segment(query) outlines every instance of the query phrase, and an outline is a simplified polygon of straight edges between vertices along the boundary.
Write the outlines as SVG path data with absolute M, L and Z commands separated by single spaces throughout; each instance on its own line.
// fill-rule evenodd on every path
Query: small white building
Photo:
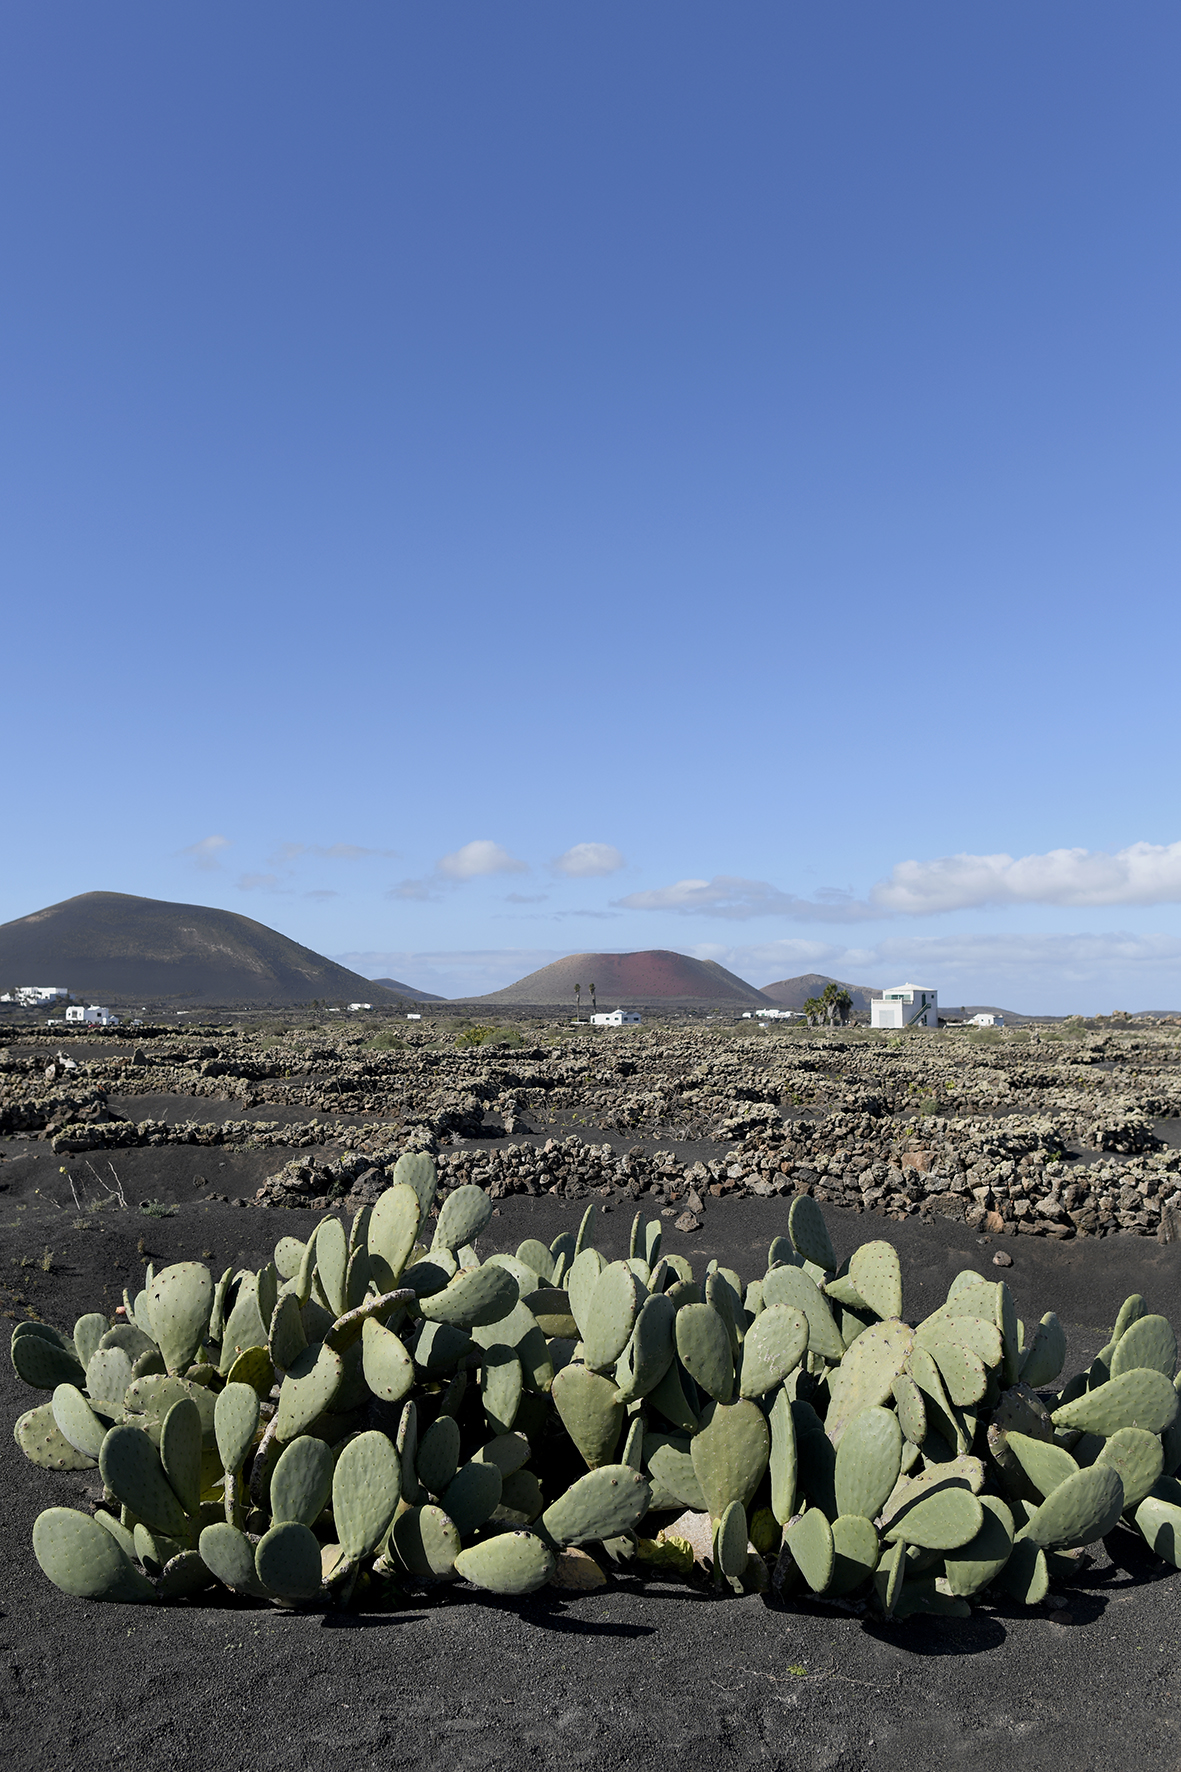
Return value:
M 887 990 L 871 1001 L 871 1024 L 872 1028 L 897 1029 L 909 1027 L 938 1028 L 937 994 L 935 990 L 907 983 Z
M 119 1019 L 108 1007 L 97 1005 L 84 1006 L 74 1005 L 66 1009 L 65 1020 L 69 1023 L 80 1023 L 104 1026 L 118 1025 Z
M 36 1007 L 67 999 L 69 994 L 65 987 L 43 986 L 19 986 L 0 997 L 1 1002 L 14 1002 L 23 1007 Z
M 595 1013 L 591 1018 L 591 1025 L 596 1026 L 612 1027 L 626 1025 L 637 1025 L 641 1023 L 641 1015 L 637 1012 L 618 1009 L 611 1012 Z
M 771 1007 L 757 1011 L 748 1011 L 742 1012 L 742 1019 L 757 1019 L 761 1021 L 776 1020 L 785 1020 L 790 1021 L 800 1018 L 800 1012 L 795 1010 Z
M 372 1003 L 353 1002 L 347 1006 L 350 1012 L 366 1011 L 372 1009 Z
M 990 1012 L 981 1012 L 969 1018 L 967 1025 L 984 1028 L 1003 1028 L 1005 1024 L 1003 1016 L 999 1014 Z
M 408 1012 L 405 1018 L 409 1021 L 420 1021 L 422 1018 L 421 1013 L 415 1012 Z

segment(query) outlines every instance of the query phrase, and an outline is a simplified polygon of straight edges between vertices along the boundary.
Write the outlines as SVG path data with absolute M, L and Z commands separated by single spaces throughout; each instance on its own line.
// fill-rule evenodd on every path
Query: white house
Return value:
M 757 1019 L 761 1021 L 774 1020 L 793 1020 L 799 1018 L 800 1012 L 795 1010 L 778 1008 L 769 1008 L 756 1011 L 748 1011 L 742 1012 L 742 1019 Z
M 83 1006 L 73 1005 L 66 1009 L 65 1018 L 67 1022 L 107 1026 L 118 1025 L 119 1019 L 106 1007 L 98 1005 Z
M 359 1002 L 355 1002 L 348 1005 L 348 1010 L 352 1012 L 372 1010 L 372 1004 Z
M 591 1016 L 591 1025 L 604 1026 L 636 1025 L 641 1023 L 641 1015 L 637 1012 L 618 1009 L 611 1012 L 597 1013 Z
M 871 1000 L 871 1027 L 885 1029 L 911 1027 L 938 1028 L 937 994 L 935 990 L 907 983 L 884 991 L 881 996 Z
M 14 1002 L 24 1007 L 36 1007 L 67 999 L 69 993 L 65 987 L 42 986 L 17 986 L 12 992 L 4 994 L 0 1001 L 7 1002 Z
M 969 1018 L 968 1025 L 983 1028 L 1004 1028 L 1004 1017 L 999 1014 L 988 1012 L 981 1012 Z

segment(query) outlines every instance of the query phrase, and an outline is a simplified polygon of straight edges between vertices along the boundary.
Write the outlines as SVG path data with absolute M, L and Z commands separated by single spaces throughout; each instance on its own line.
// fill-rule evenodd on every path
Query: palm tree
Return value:
M 590 983 L 589 990 L 591 1002 L 592 1014 L 596 1006 L 596 988 L 594 983 Z
M 576 1010 L 580 1005 L 580 1000 L 582 987 L 580 983 L 576 983 L 574 986 L 574 990 L 576 1001 Z

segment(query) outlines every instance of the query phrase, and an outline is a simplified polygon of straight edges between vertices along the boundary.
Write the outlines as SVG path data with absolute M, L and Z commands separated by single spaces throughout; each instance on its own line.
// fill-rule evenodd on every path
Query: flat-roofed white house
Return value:
M 65 1020 L 70 1023 L 80 1023 L 105 1026 L 118 1025 L 119 1018 L 107 1007 L 98 1005 L 73 1005 L 66 1009 Z
M 24 1007 L 33 1007 L 43 1004 L 51 1004 L 57 1001 L 67 999 L 69 994 L 66 987 L 44 986 L 18 986 L 11 992 L 4 994 L 0 1001 L 16 1003 Z
M 969 1018 L 968 1025 L 983 1028 L 1003 1028 L 1005 1025 L 1003 1016 L 999 1014 L 990 1012 L 981 1012 Z
M 600 1026 L 612 1026 L 633 1025 L 641 1023 L 641 1013 L 619 1009 L 611 1012 L 595 1013 L 591 1018 L 591 1025 Z
M 871 1027 L 884 1029 L 914 1027 L 938 1028 L 937 991 L 907 983 L 887 990 L 871 1001 Z

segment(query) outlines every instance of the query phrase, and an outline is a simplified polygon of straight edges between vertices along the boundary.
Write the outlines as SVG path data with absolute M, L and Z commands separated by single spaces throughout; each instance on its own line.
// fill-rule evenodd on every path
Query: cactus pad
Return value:
M 347 1442 L 337 1461 L 332 1479 L 332 1507 L 338 1540 L 346 1557 L 354 1560 L 370 1554 L 378 1545 L 388 1529 L 401 1496 L 401 1476 L 398 1455 L 392 1442 L 384 1433 L 370 1429 Z
M 833 1571 L 827 1591 L 835 1596 L 850 1592 L 868 1582 L 875 1573 L 879 1559 L 878 1535 L 870 1519 L 854 1513 L 840 1515 L 832 1524 L 834 1559 Z
M 785 1527 L 784 1540 L 787 1549 L 810 1589 L 817 1594 L 826 1592 L 831 1584 L 835 1565 L 835 1550 L 832 1529 L 825 1515 L 816 1507 L 811 1507 Z
M 441 1290 L 424 1299 L 420 1297 L 418 1308 L 425 1319 L 465 1330 L 477 1325 L 494 1324 L 507 1315 L 518 1301 L 518 1285 L 512 1274 L 502 1267 L 487 1264 L 461 1271 Z
M 37 1560 L 46 1576 L 62 1591 L 79 1598 L 128 1602 L 154 1600 L 157 1594 L 151 1583 L 136 1569 L 119 1542 L 89 1515 L 57 1506 L 42 1513 L 33 1526 L 33 1546 Z
M 891 1397 L 894 1381 L 902 1373 L 913 1347 L 914 1331 L 899 1321 L 883 1321 L 862 1333 L 847 1351 L 839 1367 L 829 1375 L 830 1405 L 825 1429 L 834 1444 L 838 1444 L 849 1422 L 864 1408 L 883 1404 Z
M 787 1305 L 767 1305 L 743 1337 L 739 1375 L 740 1396 L 751 1398 L 763 1395 L 772 1390 L 797 1367 L 807 1351 L 809 1330 L 807 1319 L 800 1309 Z
M 185 1538 L 190 1526 L 184 1509 L 167 1480 L 158 1452 L 146 1432 L 136 1426 L 116 1425 L 106 1436 L 100 1453 L 99 1466 L 105 1484 L 118 1500 L 151 1529 L 172 1537 Z
M 1110 1361 L 1110 1372 L 1113 1379 L 1127 1371 L 1138 1368 L 1150 1368 L 1158 1371 L 1171 1380 L 1177 1368 L 1177 1340 L 1171 1325 L 1163 1316 L 1145 1314 L 1131 1324 L 1116 1343 Z
M 155 1277 L 148 1291 L 148 1311 L 153 1339 L 159 1348 L 169 1372 L 178 1372 L 192 1362 L 206 1334 L 213 1302 L 214 1284 L 210 1271 L 201 1263 L 185 1262 L 168 1267 Z
M 746 1508 L 752 1499 L 768 1463 L 772 1436 L 762 1411 L 751 1400 L 741 1399 L 732 1403 L 714 1403 L 706 1410 L 701 1431 L 692 1438 L 691 1447 L 693 1467 L 711 1518 L 718 1520 L 732 1501 L 739 1500 Z
M 362 1368 L 365 1381 L 373 1395 L 387 1403 L 397 1403 L 408 1395 L 414 1384 L 414 1363 L 398 1336 L 372 1317 L 364 1322 L 362 1332 Z
M 901 1504 L 886 1526 L 885 1535 L 888 1542 L 904 1541 L 908 1544 L 931 1550 L 955 1550 L 969 1543 L 980 1531 L 983 1524 L 982 1504 L 971 1491 L 954 1485 L 946 1487 L 933 1487 Z
M 563 1546 L 599 1539 L 612 1538 L 635 1529 L 650 1505 L 651 1487 L 642 1474 L 623 1464 L 603 1466 L 578 1479 L 568 1490 L 545 1510 L 541 1520 L 542 1528 L 551 1540 Z
M 1021 1535 L 1045 1549 L 1065 1550 L 1081 1548 L 1106 1535 L 1117 1523 L 1124 1505 L 1124 1490 L 1119 1471 L 1111 1465 L 1097 1463 L 1076 1473 L 1057 1486 L 1030 1518 Z
M 792 1201 L 788 1221 L 788 1233 L 795 1250 L 807 1261 L 826 1272 L 836 1272 L 837 1262 L 823 1215 L 815 1201 L 808 1194 L 798 1194 Z
M 581 1330 L 586 1364 L 596 1370 L 613 1367 L 629 1342 L 639 1312 L 644 1290 L 636 1276 L 624 1262 L 614 1262 L 604 1268 L 595 1283 L 582 1317 L 578 1319 Z
M 1061 1371 L 1066 1355 L 1066 1336 L 1061 1324 L 1055 1313 L 1049 1312 L 1043 1316 L 1032 1341 L 1022 1353 L 1020 1364 L 1020 1380 L 1032 1390 L 1051 1384 Z
M 556 1565 L 553 1551 L 535 1534 L 524 1529 L 503 1533 L 461 1552 L 455 1560 L 455 1572 L 476 1587 L 505 1596 L 520 1596 L 536 1591 L 551 1581 Z
M 470 1461 L 459 1469 L 440 1497 L 441 1506 L 454 1523 L 461 1536 L 470 1535 L 491 1518 L 501 1499 L 504 1481 L 495 1463 Z
M 473 1243 L 491 1219 L 494 1202 L 485 1190 L 473 1184 L 465 1184 L 449 1195 L 441 1205 L 431 1249 L 447 1249 L 453 1251 Z
M 275 1465 L 270 1481 L 270 1511 L 275 1524 L 293 1521 L 312 1527 L 326 1505 L 332 1490 L 333 1478 L 332 1453 L 324 1441 L 302 1434 L 288 1443 Z
M 55 1421 L 52 1401 L 22 1413 L 14 1425 L 14 1439 L 28 1460 L 41 1468 L 55 1470 L 80 1470 L 93 1468 L 95 1460 L 80 1451 L 63 1436 Z
M 880 1513 L 898 1481 L 902 1451 L 902 1433 L 897 1418 L 891 1410 L 873 1405 L 855 1416 L 844 1433 L 836 1453 L 834 1480 L 836 1506 L 840 1515 L 860 1516 L 872 1520 Z
M 320 1544 L 308 1527 L 296 1522 L 287 1522 L 273 1527 L 260 1539 L 255 1552 L 256 1577 L 269 1593 L 288 1603 L 310 1600 L 318 1593 L 322 1585 Z
M 450 1576 L 461 1547 L 461 1537 L 455 1525 L 440 1507 L 429 1505 L 413 1507 L 395 1517 L 391 1535 L 393 1549 L 402 1566 L 411 1574 L 424 1578 L 441 1578 Z
M 1056 1427 L 1077 1428 L 1107 1437 L 1123 1427 L 1137 1426 L 1158 1434 L 1170 1425 L 1178 1413 L 1178 1395 L 1169 1379 L 1157 1369 L 1145 1367 L 1128 1370 L 1053 1411 L 1052 1419 Z
M 879 1240 L 860 1246 L 850 1258 L 848 1276 L 862 1299 L 877 1316 L 884 1319 L 901 1317 L 903 1300 L 901 1270 L 897 1254 L 890 1243 Z
M 87 1400 L 74 1385 L 61 1384 L 55 1389 L 50 1407 L 58 1431 L 78 1453 L 83 1454 L 88 1461 L 96 1461 L 107 1429 L 107 1424 L 96 1416 Z

